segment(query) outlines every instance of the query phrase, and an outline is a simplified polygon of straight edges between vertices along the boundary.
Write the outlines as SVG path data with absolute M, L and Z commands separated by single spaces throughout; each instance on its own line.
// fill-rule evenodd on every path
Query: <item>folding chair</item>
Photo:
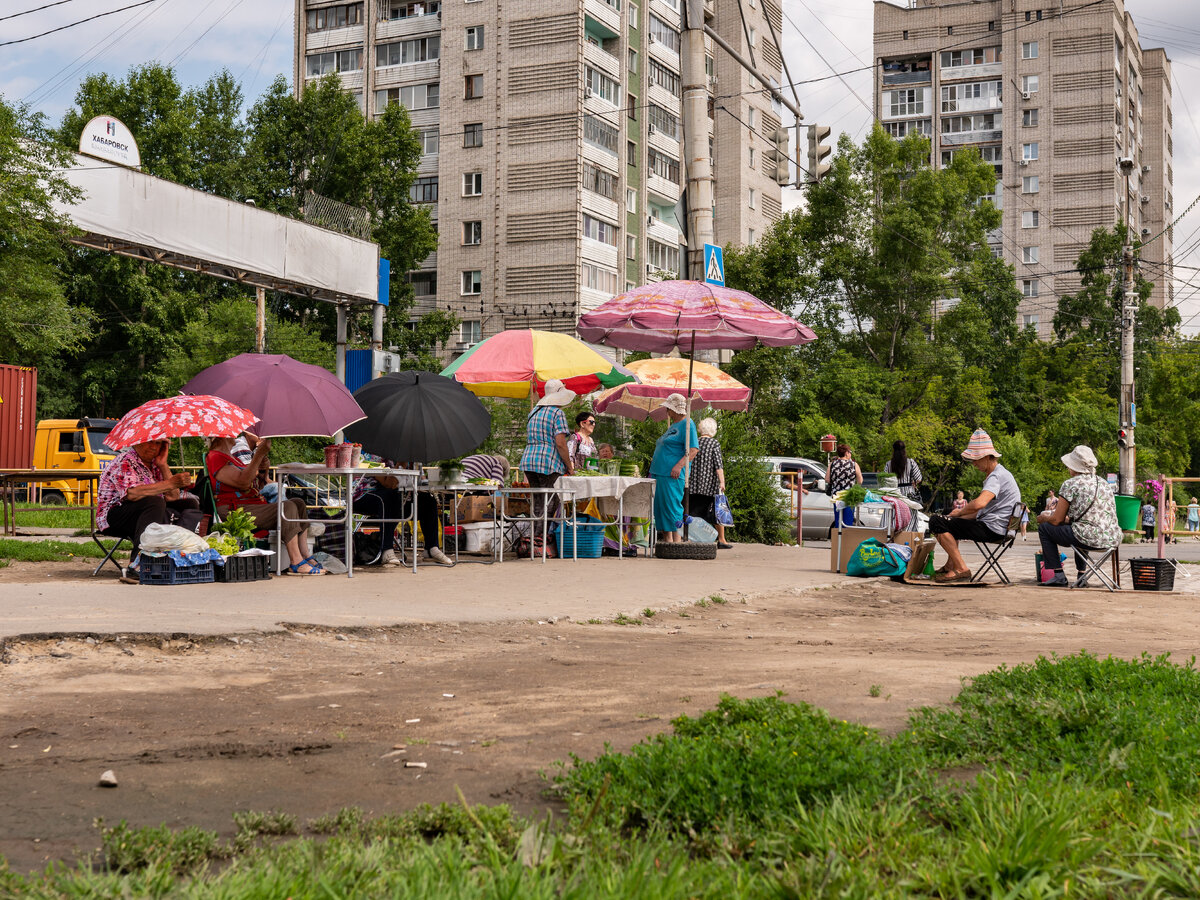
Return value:
M 1094 548 L 1082 546 L 1078 549 L 1100 554 L 1098 558 L 1084 557 L 1084 571 L 1079 575 L 1078 586 L 1086 587 L 1088 582 L 1094 575 L 1111 593 L 1120 589 L 1120 574 L 1119 545 L 1111 548 Z M 1103 570 L 1104 565 L 1111 561 L 1112 577 L 1108 576 Z
M 122 576 L 125 572 L 124 568 L 113 558 L 125 543 L 129 542 L 132 548 L 132 539 L 127 535 L 119 534 L 106 528 L 102 530 L 93 531 L 91 536 L 101 550 L 106 551 L 106 555 L 92 573 L 94 578 L 104 568 L 105 564 L 111 562 Z M 117 539 L 111 548 L 106 548 L 99 538 L 103 536 Z
M 1003 584 L 1012 584 L 1000 565 L 1000 560 L 1012 546 L 1018 533 L 1020 524 L 1027 507 L 1022 503 L 1017 503 L 1013 507 L 1009 518 L 1006 533 L 1002 538 L 998 535 L 996 541 L 972 541 L 984 558 L 984 565 L 976 572 L 971 581 L 975 583 L 982 582 L 988 571 L 994 571 Z

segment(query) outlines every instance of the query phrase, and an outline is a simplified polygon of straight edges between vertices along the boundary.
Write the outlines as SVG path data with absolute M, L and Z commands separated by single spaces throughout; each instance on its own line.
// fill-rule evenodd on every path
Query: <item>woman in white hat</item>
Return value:
M 671 425 L 657 441 L 649 472 L 656 480 L 654 503 L 655 528 L 659 531 L 659 539 L 668 542 L 680 542 L 684 519 L 683 500 L 689 462 L 698 453 L 698 435 L 695 425 L 687 415 L 688 407 L 686 398 L 682 394 L 672 393 L 658 406 L 667 410 Z
M 562 474 L 573 475 L 574 469 L 568 449 L 569 428 L 562 408 L 571 403 L 577 395 L 573 391 L 566 389 L 559 379 L 546 380 L 543 396 L 527 419 L 526 445 L 518 465 L 532 488 L 551 488 Z M 539 556 L 545 537 L 541 530 L 540 520 L 547 495 L 543 493 L 533 493 L 532 506 L 535 553 Z
M 1119 545 L 1123 537 L 1117 518 L 1114 495 L 1110 485 L 1095 473 L 1097 461 L 1093 451 L 1085 445 L 1079 445 L 1060 459 L 1072 475 L 1061 486 L 1057 503 L 1052 510 L 1044 511 L 1038 515 L 1038 534 L 1042 547 L 1043 565 L 1055 573 L 1052 579 L 1042 583 L 1048 586 L 1069 586 L 1062 568 L 1059 546 L 1075 548 L 1075 561 L 1078 574 L 1075 587 L 1085 587 L 1087 579 L 1084 561 L 1089 550 L 1103 551 Z

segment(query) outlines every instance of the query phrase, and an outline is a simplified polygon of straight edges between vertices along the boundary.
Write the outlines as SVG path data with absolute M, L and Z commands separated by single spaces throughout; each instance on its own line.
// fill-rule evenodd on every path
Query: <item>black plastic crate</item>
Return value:
M 262 555 L 253 556 L 231 556 L 225 559 L 225 566 L 214 566 L 215 581 L 229 583 L 251 582 L 270 578 L 270 562 L 273 557 Z
M 214 566 L 211 561 L 191 566 L 178 566 L 169 556 L 155 557 L 142 555 L 139 564 L 139 583 L 143 585 L 171 585 L 212 583 L 214 579 Z
M 1131 558 L 1130 563 L 1134 590 L 1157 591 L 1173 591 L 1175 572 L 1174 560 L 1151 558 Z

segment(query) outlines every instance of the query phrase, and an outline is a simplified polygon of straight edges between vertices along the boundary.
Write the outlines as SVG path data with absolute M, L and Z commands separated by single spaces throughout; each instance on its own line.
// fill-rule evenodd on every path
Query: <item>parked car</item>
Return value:
M 801 495 L 802 503 L 802 533 L 805 540 L 823 540 L 828 538 L 833 522 L 833 501 L 826 492 L 826 468 L 823 463 L 806 458 L 773 456 L 764 458 L 763 462 L 771 471 L 779 473 L 775 477 L 777 490 L 788 505 L 792 519 L 796 516 L 796 492 L 790 488 L 798 479 L 810 493 Z

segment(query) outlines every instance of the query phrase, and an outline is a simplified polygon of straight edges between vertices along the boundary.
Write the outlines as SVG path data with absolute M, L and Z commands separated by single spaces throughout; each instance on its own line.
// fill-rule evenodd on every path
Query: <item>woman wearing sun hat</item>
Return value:
M 1097 461 L 1093 452 L 1087 445 L 1079 445 L 1060 459 L 1072 475 L 1061 485 L 1058 501 L 1052 511 L 1044 511 L 1037 516 L 1044 565 L 1055 572 L 1053 579 L 1042 583 L 1047 586 L 1068 586 L 1068 581 L 1062 569 L 1059 546 L 1075 548 L 1075 561 L 1078 574 L 1076 587 L 1086 586 L 1086 570 L 1084 561 L 1088 556 L 1088 550 L 1103 551 L 1118 545 L 1122 539 L 1112 488 L 1107 481 L 1095 474 Z
M 688 407 L 687 400 L 682 394 L 672 393 L 658 406 L 667 410 L 671 425 L 657 441 L 649 472 L 656 480 L 654 502 L 655 527 L 659 533 L 659 539 L 669 543 L 680 541 L 684 518 L 683 500 L 689 462 L 698 453 L 698 436 L 696 426 L 687 415 Z
M 571 403 L 577 395 L 572 391 L 565 388 L 560 379 L 548 379 L 545 384 L 544 395 L 527 418 L 526 445 L 521 457 L 519 466 L 532 488 L 552 488 L 562 474 L 573 475 L 574 469 L 568 449 L 569 428 L 562 408 Z M 532 494 L 532 508 L 535 550 L 540 554 L 540 546 L 544 539 L 540 520 L 547 495 L 541 492 Z

